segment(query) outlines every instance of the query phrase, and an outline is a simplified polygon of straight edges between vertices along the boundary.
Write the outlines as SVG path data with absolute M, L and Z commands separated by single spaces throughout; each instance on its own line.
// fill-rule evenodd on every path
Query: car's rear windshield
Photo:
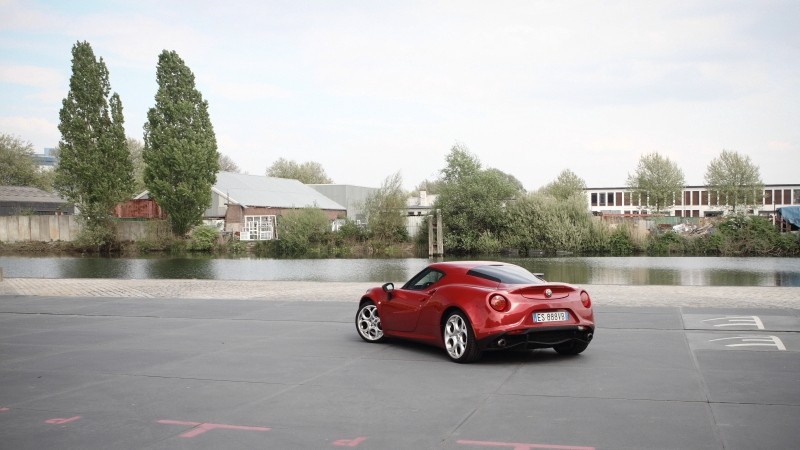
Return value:
M 475 267 L 469 270 L 466 274 L 505 284 L 541 284 L 545 282 L 528 271 L 518 266 L 510 265 L 485 265 Z

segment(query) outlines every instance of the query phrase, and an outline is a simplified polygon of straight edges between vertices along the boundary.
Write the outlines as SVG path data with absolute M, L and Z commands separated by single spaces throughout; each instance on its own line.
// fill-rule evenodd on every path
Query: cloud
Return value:
M 61 72 L 52 68 L 30 65 L 0 64 L 0 83 L 7 85 L 14 85 L 16 89 L 22 87 L 27 88 L 31 88 L 31 93 L 26 95 L 26 98 L 40 101 L 48 103 L 57 102 L 64 96 L 63 88 L 65 80 Z
M 241 101 L 256 101 L 266 99 L 284 99 L 292 97 L 290 90 L 266 83 L 250 82 L 238 82 L 232 81 L 224 82 L 216 79 L 205 83 L 217 98 L 223 98 L 228 100 Z
M 9 116 L 0 116 L 0 130 L 12 130 L 11 134 L 18 135 L 22 140 L 42 143 L 47 143 L 43 145 L 55 147 L 60 139 L 60 135 L 56 123 L 37 117 Z

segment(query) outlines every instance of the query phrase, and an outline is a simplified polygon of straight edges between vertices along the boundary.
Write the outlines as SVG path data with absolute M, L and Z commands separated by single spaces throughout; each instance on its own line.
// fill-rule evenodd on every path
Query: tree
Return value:
M 441 170 L 442 176 L 442 180 L 444 183 L 467 179 L 468 177 L 476 175 L 481 171 L 481 163 L 477 156 L 471 153 L 466 147 L 461 144 L 456 144 L 451 149 L 445 159 L 446 167 Z
M 483 170 L 478 158 L 461 145 L 455 145 L 446 158 L 447 166 L 442 171 L 442 183 L 435 207 L 441 210 L 445 231 L 445 246 L 449 252 L 464 254 L 475 253 L 481 248 L 492 247 L 488 241 L 498 240 L 507 226 L 506 213 L 506 205 L 521 193 L 521 188 L 509 175 L 494 169 Z
M 234 162 L 232 158 L 224 154 L 220 153 L 219 156 L 219 161 L 220 171 L 228 172 L 241 173 L 241 170 L 238 165 Z
M 417 185 L 414 189 L 410 194 L 412 196 L 418 196 L 420 191 L 425 191 L 429 195 L 437 195 L 439 191 L 440 187 L 442 183 L 440 180 L 432 180 L 425 179 Z
M 208 111 L 208 104 L 196 88 L 194 75 L 175 51 L 164 51 L 160 54 L 157 69 L 158 90 L 155 97 L 155 106 L 148 111 L 148 120 L 145 125 L 143 158 L 145 162 L 144 180 L 152 198 L 156 200 L 166 213 L 174 235 L 184 236 L 192 227 L 200 222 L 204 212 L 211 205 L 211 188 L 216 181 L 216 175 L 219 170 L 219 157 L 215 135 Z
M 110 95 L 109 73 L 102 58 L 97 61 L 89 42 L 77 42 L 72 49 L 72 72 L 69 91 L 62 103 L 59 127 L 61 138 L 59 145 L 59 163 L 55 170 L 55 186 L 58 191 L 77 206 L 84 222 L 85 236 L 92 236 L 87 243 L 101 247 L 114 240 L 111 230 L 110 215 L 115 204 L 130 196 L 133 187 L 132 164 L 126 143 L 121 99 L 116 93 Z
M 292 160 L 288 160 L 280 158 L 266 169 L 266 175 L 272 177 L 280 178 L 295 179 L 305 184 L 331 184 L 333 182 L 326 174 L 322 166 L 317 162 L 307 162 L 300 164 Z
M 147 189 L 144 183 L 144 174 L 145 164 L 143 158 L 143 152 L 144 146 L 142 142 L 133 138 L 127 138 L 127 147 L 130 154 L 133 170 L 133 180 L 134 178 L 133 187 L 133 193 L 138 194 Z
M 751 205 L 760 204 L 763 193 L 763 183 L 760 178 L 759 167 L 752 163 L 749 156 L 741 155 L 734 151 L 723 150 L 720 155 L 709 163 L 705 176 L 705 181 L 710 190 L 718 191 L 720 198 L 720 204 L 725 203 L 733 207 L 734 212 L 738 205 Z
M 674 197 L 681 195 L 685 183 L 683 171 L 670 159 L 655 152 L 644 155 L 640 158 L 637 169 L 634 174 L 628 176 L 627 185 L 634 192 L 647 199 L 647 204 L 659 211 L 672 204 Z
M 34 156 L 34 151 L 33 146 L 30 142 L 26 142 L 17 137 L 7 134 L 0 134 L 0 185 L 9 186 L 29 186 L 38 188 L 49 191 L 52 189 L 52 181 L 49 176 L 51 172 L 38 169 Z
M 407 195 L 402 188 L 402 178 L 399 171 L 385 179 L 378 191 L 369 195 L 365 202 L 365 209 L 367 216 L 367 228 L 373 240 L 382 243 L 388 243 L 406 240 L 408 236 L 406 225 L 405 211 Z
M 560 200 L 566 200 L 573 196 L 582 195 L 586 187 L 585 181 L 569 169 L 564 169 L 555 180 L 542 188 L 541 187 L 541 192 Z

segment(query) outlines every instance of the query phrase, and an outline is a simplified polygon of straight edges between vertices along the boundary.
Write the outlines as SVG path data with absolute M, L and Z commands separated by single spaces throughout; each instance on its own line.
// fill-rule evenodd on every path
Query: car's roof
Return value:
M 468 270 L 476 267 L 490 265 L 512 265 L 512 264 L 494 261 L 450 261 L 446 262 L 439 262 L 430 264 L 429 267 L 433 268 L 448 269 L 446 268 L 454 269 L 452 268 Z

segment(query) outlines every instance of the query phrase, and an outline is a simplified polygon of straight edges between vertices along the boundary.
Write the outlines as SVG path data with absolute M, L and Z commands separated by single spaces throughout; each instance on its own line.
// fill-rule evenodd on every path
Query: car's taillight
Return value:
M 500 294 L 495 294 L 490 297 L 489 302 L 490 306 L 495 310 L 500 312 L 505 311 L 508 307 L 508 300 Z
M 584 307 L 589 308 L 591 305 L 591 301 L 588 293 L 584 291 L 580 294 L 581 301 Z

